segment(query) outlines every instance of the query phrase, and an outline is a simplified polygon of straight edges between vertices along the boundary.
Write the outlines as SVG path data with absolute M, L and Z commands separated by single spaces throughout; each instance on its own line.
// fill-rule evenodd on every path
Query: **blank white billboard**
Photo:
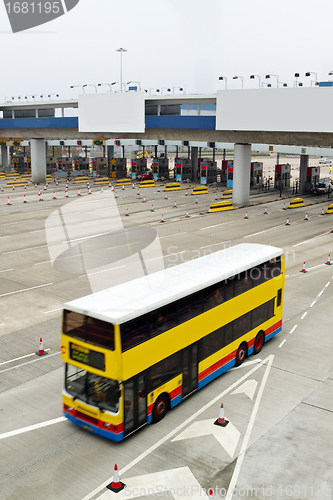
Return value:
M 105 94 L 85 94 L 79 95 L 78 106 L 79 132 L 87 132 L 132 133 L 143 133 L 145 130 L 145 99 L 143 90 L 132 92 L 104 93 Z
M 315 132 L 333 132 L 333 87 L 319 87 L 303 88 L 292 88 L 245 90 L 222 90 L 217 92 L 216 130 L 255 131 Z

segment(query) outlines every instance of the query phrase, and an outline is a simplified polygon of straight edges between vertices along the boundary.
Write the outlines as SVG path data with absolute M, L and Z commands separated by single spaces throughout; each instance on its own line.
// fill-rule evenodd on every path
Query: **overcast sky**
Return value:
M 115 50 L 120 47 L 127 49 L 123 56 L 123 82 L 132 80 L 141 82 L 142 88 L 186 87 L 186 93 L 211 93 L 224 88 L 224 83 L 218 80 L 219 75 L 228 78 L 228 88 L 241 88 L 241 81 L 232 79 L 234 75 L 244 76 L 244 88 L 258 87 L 258 81 L 248 79 L 252 73 L 264 78 L 266 74 L 277 74 L 281 82 L 293 85 L 295 72 L 299 72 L 304 85 L 309 87 L 311 78 L 305 78 L 304 73 L 308 71 L 317 72 L 319 80 L 327 80 L 329 71 L 333 70 L 333 27 L 333 0 L 91 0 L 80 0 L 76 7 L 64 15 L 46 24 L 20 33 L 12 34 L 4 3 L 0 5 L 0 32 L 1 56 L 0 101 L 4 101 L 6 96 L 58 93 L 61 98 L 75 98 L 81 89 L 69 90 L 70 85 L 108 83 L 120 80 L 120 54 Z M 276 79 L 272 78 L 272 86 L 276 86 Z M 88 92 L 96 92 L 91 86 Z

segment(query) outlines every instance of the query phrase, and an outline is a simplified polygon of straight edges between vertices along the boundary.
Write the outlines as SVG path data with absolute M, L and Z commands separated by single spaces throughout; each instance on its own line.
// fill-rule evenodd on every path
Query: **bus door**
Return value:
M 124 382 L 124 435 L 126 436 L 147 422 L 146 384 L 146 378 L 145 374 L 140 374 L 127 381 Z
M 182 387 L 182 397 L 184 397 L 196 389 L 198 385 L 198 344 L 193 344 L 182 351 L 183 382 Z

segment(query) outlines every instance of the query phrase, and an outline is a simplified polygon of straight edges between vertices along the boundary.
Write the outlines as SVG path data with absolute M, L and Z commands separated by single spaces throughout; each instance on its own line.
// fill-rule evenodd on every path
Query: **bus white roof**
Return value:
M 64 304 L 64 309 L 73 311 L 115 324 L 120 324 L 158 308 L 218 282 L 224 280 L 250 268 L 277 257 L 284 252 L 280 248 L 260 244 L 244 243 L 195 259 L 180 264 L 157 272 L 72 301 Z

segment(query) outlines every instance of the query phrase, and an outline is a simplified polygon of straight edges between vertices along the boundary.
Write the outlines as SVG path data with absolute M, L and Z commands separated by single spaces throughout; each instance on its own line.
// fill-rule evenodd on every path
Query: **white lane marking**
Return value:
M 272 355 L 268 357 L 268 361 L 266 369 L 261 382 L 251 415 L 250 419 L 242 444 L 239 456 L 238 456 L 232 477 L 229 486 L 225 500 L 231 500 L 234 494 L 237 482 L 248 445 L 252 430 L 259 407 L 263 393 L 268 377 L 273 362 L 274 356 Z
M 284 339 L 280 344 L 278 347 L 279 347 L 279 348 L 283 346 L 283 345 L 286 341 L 286 339 Z
M 231 395 L 244 393 L 245 394 L 249 397 L 249 399 L 253 400 L 253 399 L 258 383 L 256 380 L 252 379 L 253 380 L 248 380 L 231 393 Z
M 31 219 L 29 220 L 19 221 L 7 223 L 0 224 L 0 226 L 4 226 L 16 224 L 20 223 L 24 223 L 32 221 L 35 221 L 35 219 Z
M 295 330 L 297 327 L 297 325 L 294 325 L 294 326 L 289 333 L 292 334 Z
M 322 294 L 324 290 L 321 290 L 318 295 L 319 298 Z
M 122 245 L 106 248 L 103 250 L 105 251 L 119 248 L 126 247 L 134 245 L 139 244 L 139 242 L 130 242 L 132 243 L 127 243 Z
M 244 375 L 221 393 L 219 394 L 209 402 L 198 410 L 187 419 L 162 438 L 153 445 L 130 462 L 129 464 L 119 471 L 119 475 L 125 474 L 130 469 L 172 437 L 179 432 L 185 427 L 188 427 L 189 423 L 217 402 L 240 384 L 267 362 L 271 365 L 275 355 L 270 355 L 260 364 L 258 364 L 246 374 Z M 111 479 L 109 478 L 91 492 L 85 496 L 82 500 L 90 500 L 108 485 Z
M 0 366 L 22 359 L 35 355 L 37 355 L 34 353 L 30 353 L 32 354 L 28 354 L 17 358 L 10 359 L 12 360 L 5 361 L 0 363 Z M 47 349 L 45 349 L 45 351 L 49 351 L 51 349 L 49 348 Z
M 102 233 L 89 236 L 73 239 L 64 241 L 63 243 L 67 243 L 79 241 L 85 240 L 93 238 L 104 235 L 110 234 L 112 232 L 108 231 Z
M 248 235 L 244 236 L 244 238 L 246 238 L 257 235 L 273 230 L 279 228 L 284 227 L 285 224 L 281 225 L 279 225 L 262 231 L 258 232 Z
M 6 323 L 1 323 L 0 326 L 4 326 L 5 324 Z
M 313 307 L 315 305 L 316 301 L 315 299 L 310 306 L 311 307 Z
M 161 257 L 150 258 L 152 259 L 147 259 L 147 261 L 151 261 L 155 260 L 162 259 L 165 257 L 163 256 L 159 256 Z
M 303 318 L 307 315 L 307 311 L 305 312 L 304 313 L 301 318 L 301 319 L 305 319 Z
M 3 255 L 15 253 L 29 251 L 27 250 L 37 249 L 49 246 L 47 245 L 42 245 L 40 246 L 27 248 L 19 250 L 11 251 L 7 252 L 3 252 Z
M 45 229 L 42 229 L 38 230 L 30 231 L 30 235 L 31 234 L 39 232 L 45 232 Z M 56 229 L 55 227 L 54 229 Z
M 185 234 L 187 234 L 187 232 L 182 232 L 178 233 L 175 233 L 170 235 L 160 236 L 159 235 L 159 239 L 161 239 L 171 237 L 180 235 Z
M 330 233 L 328 232 L 322 234 L 304 241 L 297 244 L 293 245 L 293 247 L 299 246 L 306 243 L 311 241 L 314 240 L 321 238 L 326 235 Z
M 171 256 L 181 254 L 187 252 L 187 250 L 183 250 L 185 251 L 182 251 L 174 253 L 170 253 L 167 255 L 163 257 L 167 258 Z
M 49 358 L 54 356 L 60 354 L 60 350 L 59 352 L 54 353 L 47 356 L 38 357 L 37 359 L 20 364 L 0 371 L 0 373 L 2 373 L 25 366 L 32 363 L 39 361 L 43 359 L 49 359 Z
M 237 366 L 232 367 L 229 371 L 232 371 L 240 369 L 253 364 L 260 363 L 262 362 L 262 360 L 261 358 L 257 358 L 257 359 L 245 362 L 244 362 L 239 366 L 235 367 Z
M 110 268 L 103 270 L 91 273 L 83 274 L 85 275 L 80 275 L 79 278 L 80 278 L 97 274 L 105 272 L 107 272 L 118 269 L 126 267 L 124 264 L 123 266 L 113 267 L 115 268 Z
M 1 236 L 0 238 L 2 239 L 3 238 L 7 238 L 11 236 L 12 235 L 9 235 L 5 236 Z
M 57 261 L 62 260 L 73 258 L 75 258 L 82 255 L 83 254 L 79 253 L 78 254 L 65 257 L 61 257 L 57 258 Z M 40 263 L 36 263 L 33 265 L 39 265 L 52 262 L 52 260 L 47 260 L 49 261 L 38 262 Z
M 235 221 L 229 221 L 227 222 L 226 222 L 210 226 L 205 226 L 207 227 L 200 228 L 200 230 L 203 230 L 217 227 L 232 223 Z
M 32 287 L 25 289 L 15 291 L 6 293 L 5 294 L 1 294 L 0 297 L 2 297 L 14 294 L 31 290 L 36 289 L 47 286 L 54 284 L 52 283 L 48 283 L 46 284 L 41 285 L 33 287 Z
M 11 271 L 15 269 L 12 268 L 11 269 L 1 270 L 0 273 L 5 272 Z
M 330 283 L 330 280 L 325 286 L 324 288 L 328 287 Z
M 231 241 L 232 240 L 228 240 L 221 242 L 217 243 L 204 246 L 198 248 L 201 249 L 207 248 L 209 247 L 223 244 Z
M 44 312 L 43 313 L 43 314 L 47 314 L 58 311 L 64 309 L 62 308 L 63 307 L 52 310 Z
M 1 434 L 0 435 L 0 440 L 3 439 L 27 432 L 33 430 L 51 425 L 57 423 L 67 420 L 66 417 L 62 416 L 51 420 L 46 421 L 19 429 Z

